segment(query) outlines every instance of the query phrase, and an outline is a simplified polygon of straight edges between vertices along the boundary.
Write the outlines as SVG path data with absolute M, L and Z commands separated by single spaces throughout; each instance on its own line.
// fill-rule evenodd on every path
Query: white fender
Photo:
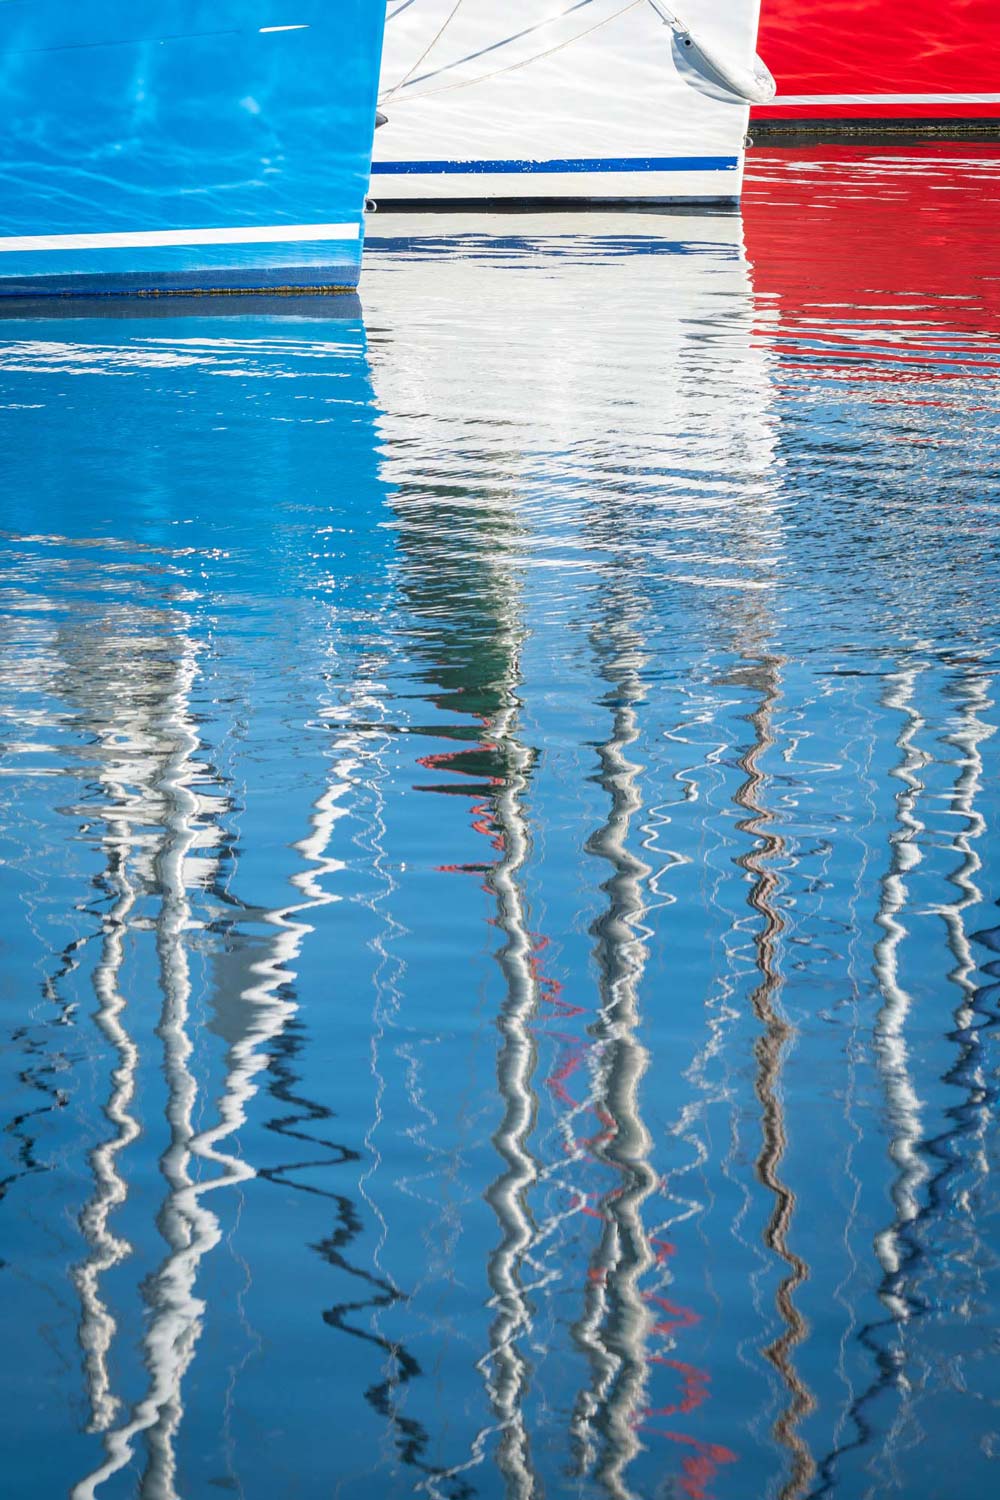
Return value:
M 648 0 L 674 34 L 674 46 L 679 58 L 688 64 L 710 82 L 722 87 L 727 92 L 751 103 L 766 103 L 775 97 L 776 83 L 765 63 L 757 56 L 749 67 L 725 56 L 719 47 L 700 38 L 660 0 Z

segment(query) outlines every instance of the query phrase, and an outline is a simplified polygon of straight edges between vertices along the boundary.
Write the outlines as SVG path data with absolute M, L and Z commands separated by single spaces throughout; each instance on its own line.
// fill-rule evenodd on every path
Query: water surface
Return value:
M 523 217 L 503 225 L 372 218 L 361 316 L 354 303 L 139 305 L 117 318 L 72 305 L 0 322 L 2 1073 L 3 1492 L 14 1497 L 404 1496 L 691 1500 L 816 1496 L 975 1500 L 994 1493 L 1000 1449 L 1000 1233 L 991 1170 L 997 1158 L 997 602 L 1000 151 L 979 147 L 752 156 L 743 217 Z

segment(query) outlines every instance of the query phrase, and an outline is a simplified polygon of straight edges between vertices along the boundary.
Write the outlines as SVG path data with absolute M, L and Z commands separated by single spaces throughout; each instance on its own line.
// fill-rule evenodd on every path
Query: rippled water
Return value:
M 327 1496 L 836 1497 L 977 1500 L 994 1492 L 1000 1454 L 1000 1232 L 997 1211 L 997 672 L 1000 151 L 977 147 L 753 156 L 743 218 L 573 217 L 483 223 L 372 219 L 362 321 L 352 303 L 141 305 L 118 319 L 73 306 L 0 323 L 2 1086 L 3 1473 L 9 1496 Z

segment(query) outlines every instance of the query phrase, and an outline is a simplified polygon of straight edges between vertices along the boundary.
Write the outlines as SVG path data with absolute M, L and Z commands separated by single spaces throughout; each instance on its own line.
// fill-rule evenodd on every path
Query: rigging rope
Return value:
M 454 6 L 431 41 L 399 82 L 379 99 L 380 103 L 391 97 L 408 83 L 417 69 L 429 55 L 444 34 L 462 5 L 463 0 L 455 0 Z
M 470 79 L 463 80 L 437 88 L 425 90 L 417 95 L 409 95 L 407 102 L 430 97 L 446 92 L 474 86 L 506 73 L 513 72 L 557 53 L 641 5 L 645 4 L 648 0 L 629 0 L 628 4 L 591 26 L 547 50 L 520 61 Z M 456 63 L 443 70 L 448 71 L 460 64 Z
M 557 22 L 578 10 L 594 3 L 594 0 L 574 0 L 574 3 L 557 15 L 548 17 L 509 36 L 432 71 L 416 77 L 409 75 L 406 87 L 411 87 L 452 70 L 489 53 L 503 48 L 520 39 Z

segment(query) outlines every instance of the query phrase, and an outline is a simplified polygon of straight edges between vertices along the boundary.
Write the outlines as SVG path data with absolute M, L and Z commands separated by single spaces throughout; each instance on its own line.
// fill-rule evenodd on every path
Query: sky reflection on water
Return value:
M 118 319 L 71 307 L 0 323 L 4 575 L 0 605 L 3 1221 L 5 1492 L 17 1497 L 386 1496 L 801 1497 L 977 1500 L 993 1491 L 1000 1450 L 996 1086 L 997 567 L 1000 151 L 981 147 L 755 154 L 740 218 L 513 218 L 500 241 L 472 216 L 448 239 L 434 220 L 372 219 L 361 321 L 353 304 L 130 309 Z

